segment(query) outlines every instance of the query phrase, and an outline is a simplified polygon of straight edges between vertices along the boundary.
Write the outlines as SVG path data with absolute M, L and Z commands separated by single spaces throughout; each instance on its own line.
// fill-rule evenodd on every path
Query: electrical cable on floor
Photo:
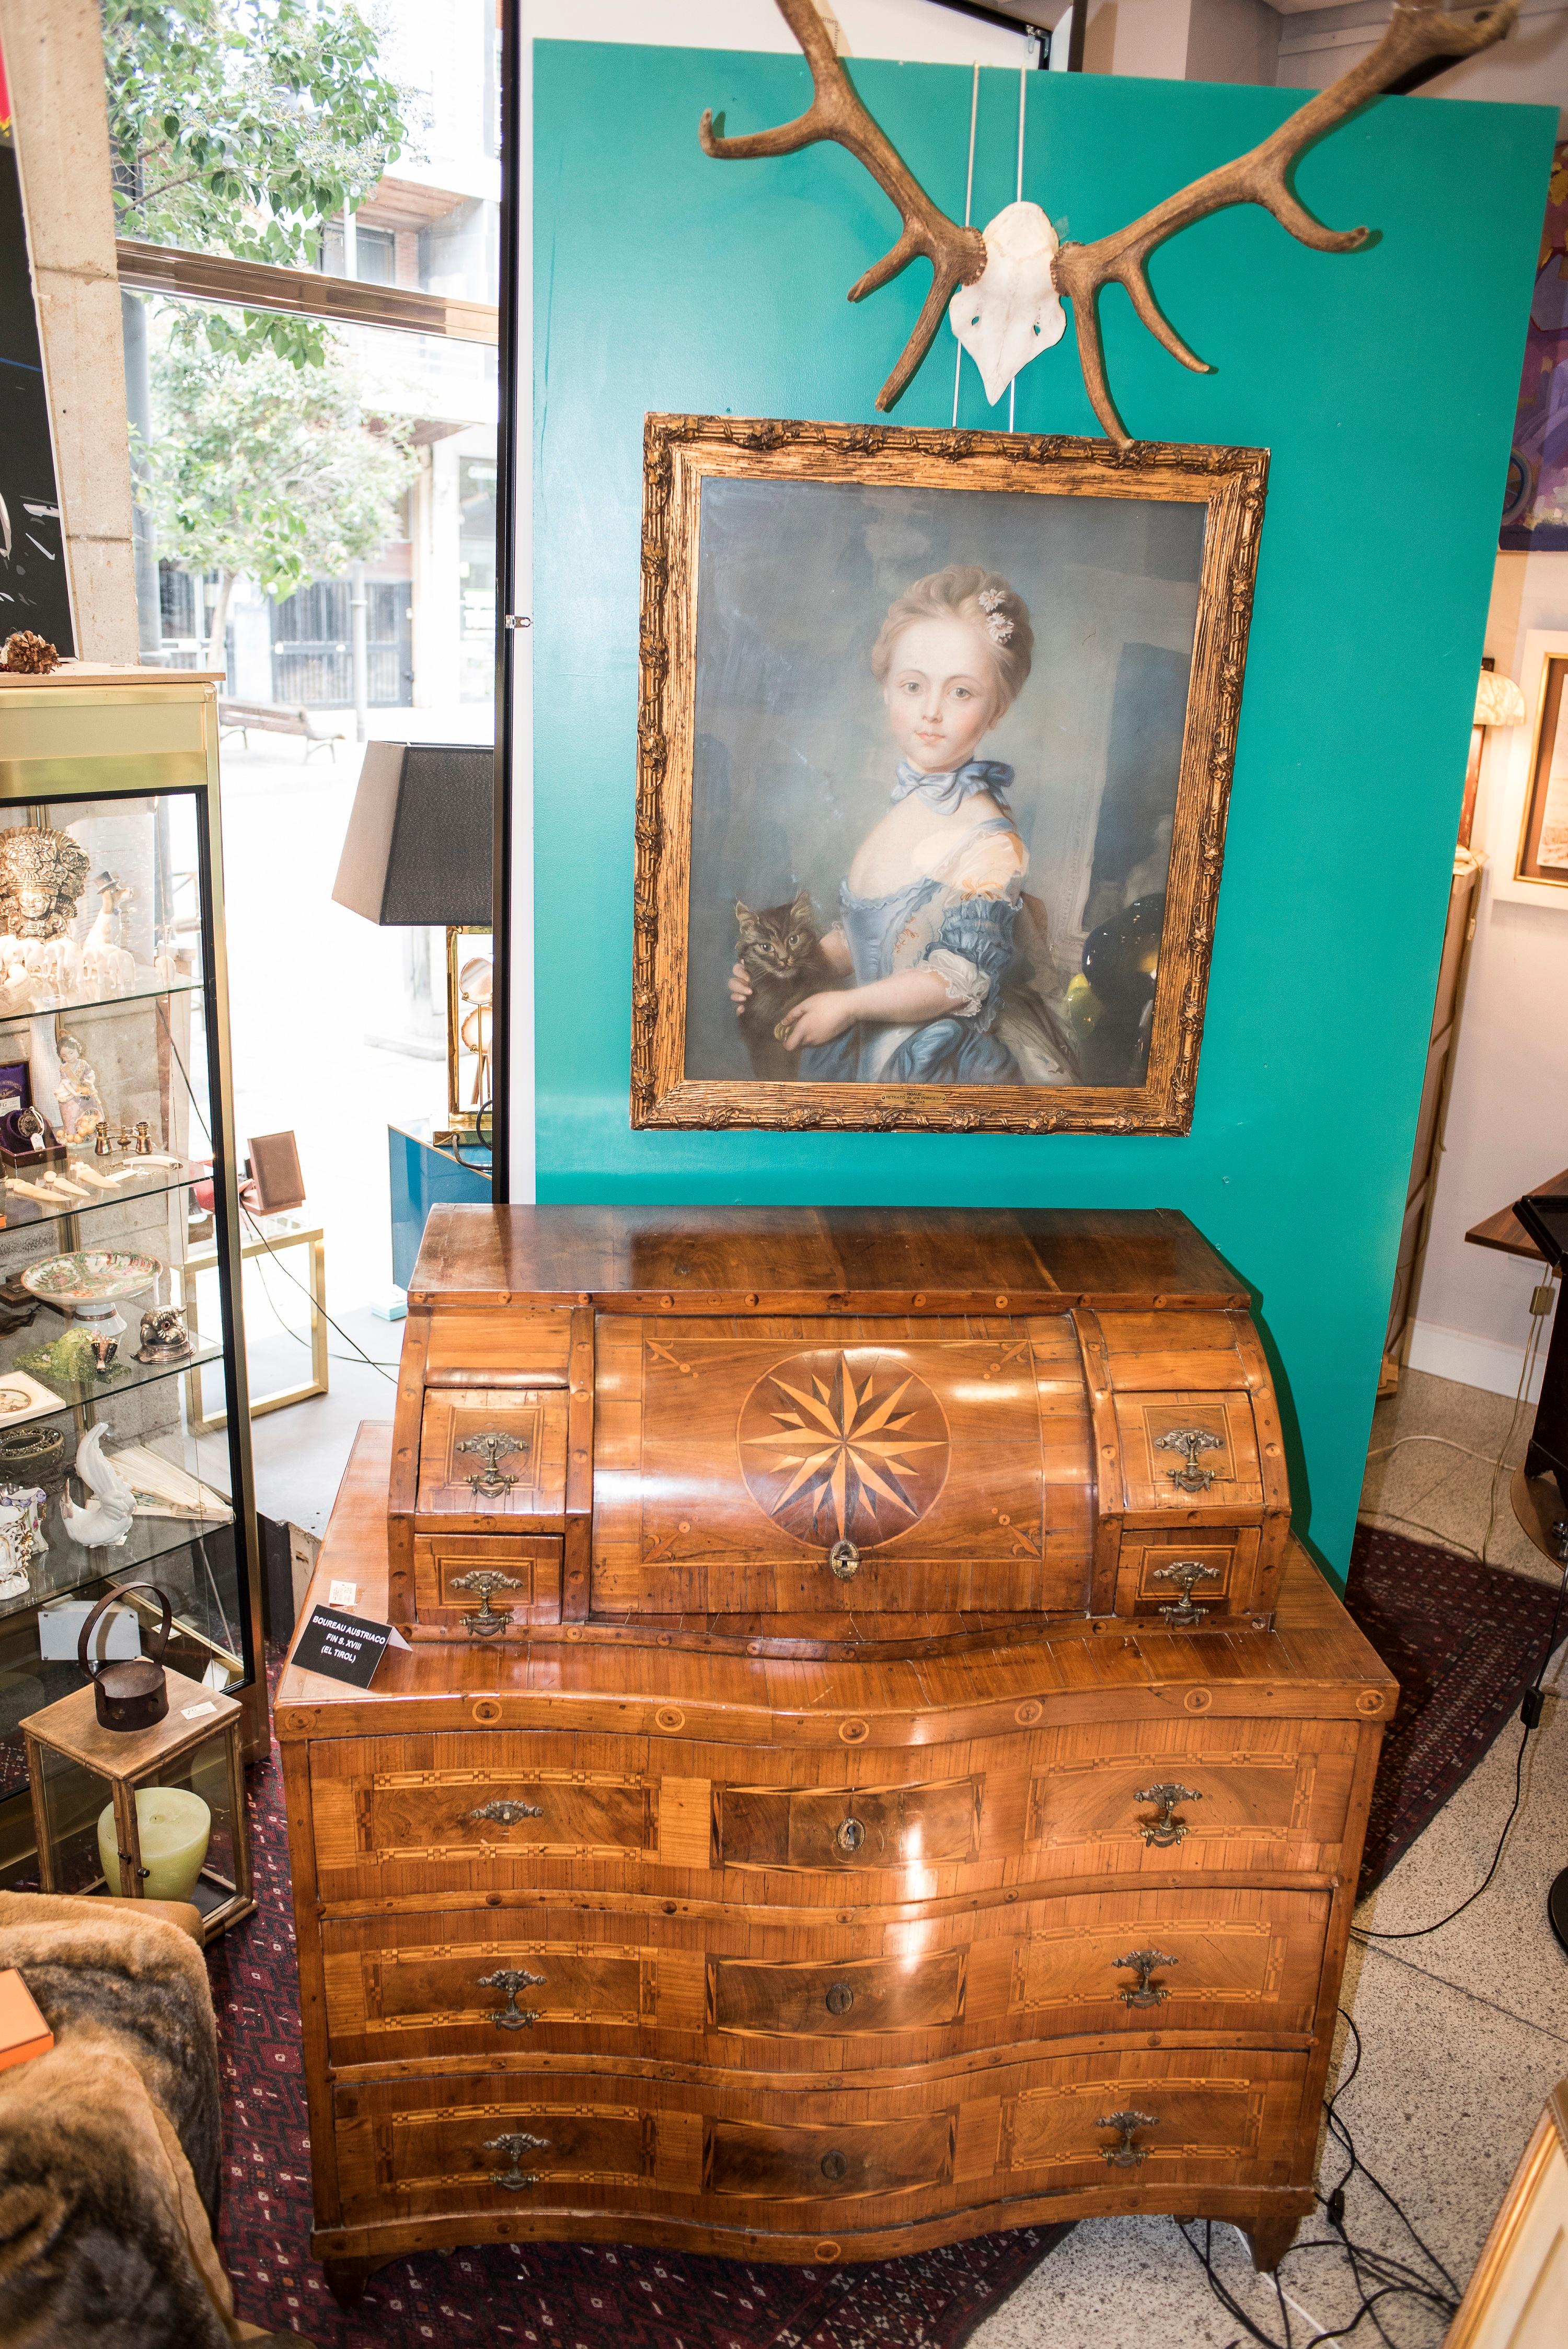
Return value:
M 202 1114 L 200 1101 L 175 1042 L 162 1001 L 158 999 L 157 1008 L 171 1053 L 180 1070 L 192 1110 L 210 1150 L 214 1148 L 210 1130 Z M 316 1306 L 323 1319 L 353 1351 L 353 1357 L 378 1372 L 396 1385 L 397 1380 L 393 1373 L 397 1366 L 381 1362 L 373 1358 L 322 1307 Z M 242 1201 L 241 1211 L 259 1241 L 279 1270 L 315 1305 L 312 1293 L 282 1261 L 281 1255 Z M 291 1336 L 306 1344 L 311 1342 L 291 1328 L 280 1314 L 268 1293 L 268 1300 L 281 1327 Z M 346 1361 L 353 1358 L 337 1356 L 332 1359 Z M 264 1276 L 262 1283 L 265 1293 Z
M 1543 1678 L 1555 1651 L 1565 1595 L 1568 1591 L 1568 1557 L 1565 1554 L 1552 1621 L 1545 1645 L 1533 1682 L 1524 1693 L 1521 1706 L 1522 1733 L 1517 1754 L 1513 1799 L 1501 1832 L 1491 1862 L 1482 1882 L 1447 1915 L 1424 1928 L 1396 1931 L 1380 1931 L 1351 1925 L 1349 1936 L 1360 1943 L 1424 1938 L 1448 1925 L 1482 1896 L 1495 1878 L 1510 1832 L 1522 1805 L 1524 1760 L 1530 1737 L 1543 1715 Z

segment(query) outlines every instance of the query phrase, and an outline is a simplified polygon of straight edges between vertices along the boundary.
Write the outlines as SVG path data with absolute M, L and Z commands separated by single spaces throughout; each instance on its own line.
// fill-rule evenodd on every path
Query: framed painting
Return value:
M 652 415 L 645 424 L 631 1120 L 636 1125 L 1185 1133 L 1191 1125 L 1267 467 L 1266 451 L 984 433 Z
M 1492 859 L 1491 891 L 1494 897 L 1568 909 L 1568 630 L 1530 630 L 1523 639 L 1521 681 L 1525 705 L 1524 723 L 1513 730 L 1500 765 L 1496 818 L 1489 827 Z

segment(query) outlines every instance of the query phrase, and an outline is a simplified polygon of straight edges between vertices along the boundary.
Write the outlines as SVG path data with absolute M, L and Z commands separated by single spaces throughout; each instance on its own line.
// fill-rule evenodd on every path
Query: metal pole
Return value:
M 144 664 L 162 661 L 161 605 L 156 529 L 151 510 L 142 502 L 141 492 L 148 477 L 147 451 L 153 438 L 146 311 L 141 298 L 123 289 L 120 294 L 129 421 L 136 432 L 131 461 L 134 497 L 132 520 L 134 574 L 138 611 L 139 654 Z
M 349 565 L 351 630 L 351 657 L 356 730 L 356 739 L 362 743 L 367 740 L 368 665 L 367 631 L 367 604 L 364 561 L 356 560 Z

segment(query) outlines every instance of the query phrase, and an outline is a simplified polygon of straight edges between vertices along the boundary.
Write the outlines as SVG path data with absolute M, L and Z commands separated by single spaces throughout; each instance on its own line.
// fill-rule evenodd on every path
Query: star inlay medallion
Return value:
M 886 1541 L 917 1523 L 939 1494 L 948 1464 L 949 1441 L 944 1415 L 926 1383 L 880 1348 L 805 1352 L 779 1364 L 754 1389 L 742 1412 L 739 1433 L 742 1466 L 748 1488 L 767 1515 L 798 1540 L 828 1544 L 845 1538 L 863 1547 Z

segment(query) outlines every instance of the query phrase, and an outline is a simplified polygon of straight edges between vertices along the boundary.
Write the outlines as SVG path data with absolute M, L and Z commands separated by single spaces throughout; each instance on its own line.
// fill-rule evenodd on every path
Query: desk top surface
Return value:
M 1062 1311 L 1072 1305 L 1248 1309 L 1247 1288 L 1185 1216 L 1175 1210 L 1113 1210 L 555 1206 L 497 1206 L 445 1205 L 432 1209 L 409 1289 L 410 1304 L 504 1303 L 524 1296 L 569 1306 L 603 1300 L 634 1310 L 794 1309 L 806 1298 L 836 1309 Z

